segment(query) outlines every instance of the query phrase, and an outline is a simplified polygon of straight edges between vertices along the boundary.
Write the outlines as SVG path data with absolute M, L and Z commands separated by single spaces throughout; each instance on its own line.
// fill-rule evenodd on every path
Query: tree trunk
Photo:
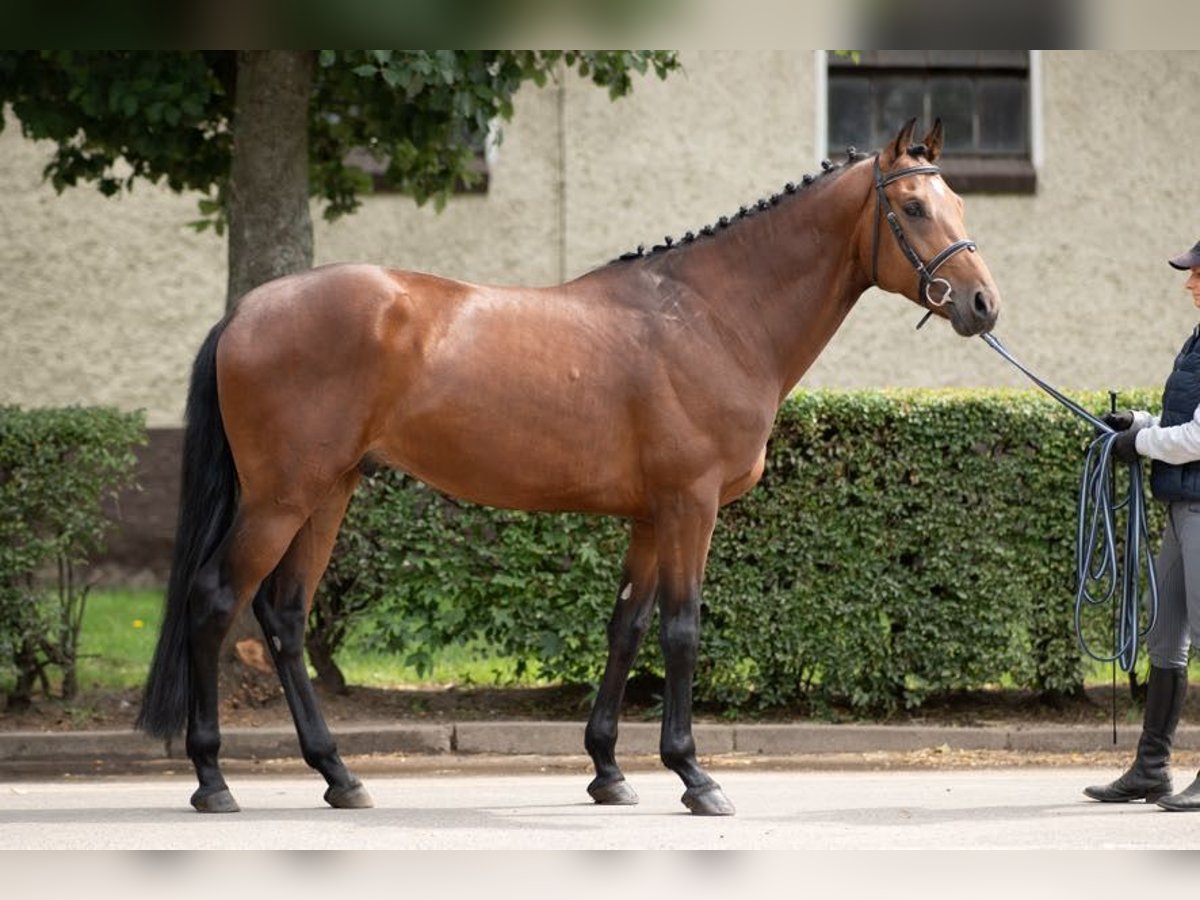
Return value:
M 315 62 L 312 51 L 238 51 L 233 124 L 233 152 L 227 199 L 228 231 L 228 284 L 226 304 L 230 310 L 246 291 L 275 278 L 311 267 L 313 246 L 312 223 L 309 211 L 308 123 Z M 248 608 L 234 625 L 221 655 L 221 695 L 236 702 L 255 704 L 280 692 L 257 622 Z
M 247 291 L 274 278 L 311 267 L 313 246 L 312 225 L 309 210 L 308 120 L 314 73 L 314 57 L 311 51 L 238 51 L 233 128 L 233 154 L 227 201 L 228 223 L 228 309 Z
M 40 670 L 36 652 L 30 640 L 25 638 L 14 656 L 14 666 L 17 670 L 16 681 L 7 694 L 6 709 L 14 712 L 27 710 L 31 706 L 33 694 L 37 684 Z
M 305 646 L 309 659 L 317 676 L 317 683 L 331 693 L 344 695 L 349 692 L 344 676 L 334 658 L 334 652 L 324 632 L 313 630 L 306 635 Z

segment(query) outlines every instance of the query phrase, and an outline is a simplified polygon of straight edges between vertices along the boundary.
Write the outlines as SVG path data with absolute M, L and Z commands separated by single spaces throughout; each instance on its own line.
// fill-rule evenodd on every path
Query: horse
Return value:
M 965 336 L 991 331 L 1001 302 L 992 276 L 963 227 L 963 203 L 938 174 L 944 132 L 940 119 L 918 143 L 914 118 L 880 152 L 849 157 L 712 226 L 621 257 L 564 284 L 550 287 L 493 287 L 365 264 L 333 264 L 276 279 L 248 292 L 208 334 L 194 363 L 187 401 L 180 512 L 163 622 L 136 725 L 150 735 L 168 739 L 186 725 L 186 750 L 199 781 L 190 803 L 200 812 L 238 811 L 219 764 L 218 653 L 233 620 L 249 603 L 262 629 L 295 723 L 304 760 L 327 780 L 324 801 L 334 808 L 369 808 L 372 797 L 339 757 L 302 657 L 307 614 L 362 468 L 392 466 L 451 496 L 494 507 L 546 512 L 573 511 L 621 517 L 631 522 L 630 539 L 607 633 L 608 656 L 583 741 L 596 771 L 587 791 L 597 805 L 637 803 L 615 758 L 619 712 L 629 671 L 657 603 L 665 668 L 660 757 L 685 785 L 682 802 L 695 815 L 733 815 L 735 806 L 698 762 L 692 727 L 692 686 L 698 647 L 703 574 L 719 509 L 748 492 L 763 475 L 766 447 L 778 409 L 865 290 L 872 286 L 902 295 Z

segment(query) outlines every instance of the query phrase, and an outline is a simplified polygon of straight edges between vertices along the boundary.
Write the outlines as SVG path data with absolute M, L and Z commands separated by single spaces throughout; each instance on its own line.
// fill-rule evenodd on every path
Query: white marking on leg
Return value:
M 632 583 L 627 583 L 623 589 L 620 595 L 620 599 L 623 601 L 627 600 L 630 598 L 632 591 Z
M 273 636 L 272 638 L 276 651 L 280 652 L 282 648 L 282 644 L 281 640 L 279 636 Z

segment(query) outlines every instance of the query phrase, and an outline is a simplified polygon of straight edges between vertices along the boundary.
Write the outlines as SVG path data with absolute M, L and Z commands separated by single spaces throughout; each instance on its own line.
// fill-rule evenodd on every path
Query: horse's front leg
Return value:
M 715 494 L 711 499 L 688 495 L 678 496 L 659 506 L 663 514 L 655 521 L 659 567 L 660 637 L 666 669 L 660 754 L 664 764 L 678 774 L 687 787 L 681 801 L 694 813 L 701 815 L 731 815 L 736 811 L 719 786 L 698 763 L 692 728 L 692 688 L 699 641 L 701 586 L 716 517 L 717 503 Z
M 607 631 L 609 650 L 605 669 L 585 734 L 585 746 L 594 763 L 596 775 L 587 790 L 597 804 L 630 805 L 638 803 L 637 795 L 628 784 L 615 759 L 619 715 L 629 672 L 649 625 L 657 586 L 657 556 L 653 527 L 647 522 L 635 521 L 614 609 Z

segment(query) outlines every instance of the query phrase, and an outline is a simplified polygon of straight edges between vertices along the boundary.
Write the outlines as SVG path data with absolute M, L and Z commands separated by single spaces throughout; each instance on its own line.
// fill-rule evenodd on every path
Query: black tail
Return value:
M 237 475 L 218 405 L 216 374 L 216 349 L 227 320 L 223 320 L 210 331 L 194 363 L 186 410 L 186 427 L 182 454 L 181 487 L 178 523 L 161 630 L 135 727 L 153 736 L 168 738 L 178 733 L 186 722 L 190 700 L 190 676 L 188 594 L 196 574 L 224 539 L 232 523 L 237 503 Z

